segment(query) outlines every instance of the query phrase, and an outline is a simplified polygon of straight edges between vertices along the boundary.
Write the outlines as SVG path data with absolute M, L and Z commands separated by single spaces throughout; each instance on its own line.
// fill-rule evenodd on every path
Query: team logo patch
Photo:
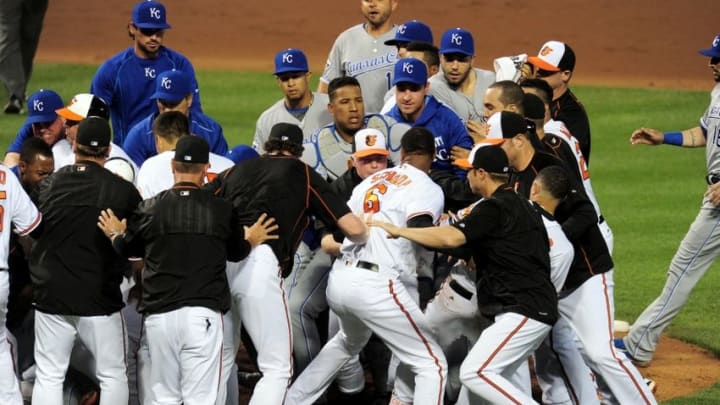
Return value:
M 554 50 L 549 46 L 544 46 L 540 52 L 541 57 L 542 56 L 546 56 L 553 52 Z
M 365 138 L 365 142 L 367 146 L 373 146 L 376 144 L 377 140 L 377 135 L 367 135 Z

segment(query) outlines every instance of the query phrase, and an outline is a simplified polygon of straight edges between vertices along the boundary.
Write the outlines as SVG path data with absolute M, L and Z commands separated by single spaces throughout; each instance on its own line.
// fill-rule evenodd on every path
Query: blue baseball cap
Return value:
M 64 107 L 64 104 L 61 98 L 55 91 L 47 89 L 41 89 L 31 95 L 27 100 L 28 112 L 28 116 L 25 122 L 26 125 L 29 124 L 54 121 L 58 116 L 56 110 Z
M 182 71 L 173 69 L 169 71 L 164 72 L 157 76 L 156 81 L 156 91 L 151 97 L 151 99 L 157 99 L 166 100 L 172 103 L 177 103 L 181 101 L 191 93 L 193 93 L 191 86 L 192 81 L 189 75 Z
M 716 35 L 713 40 L 711 48 L 699 50 L 701 51 L 698 52 L 702 55 L 710 57 L 720 57 L 720 35 Z
M 439 52 L 440 54 L 453 53 L 460 53 L 469 56 L 474 56 L 474 42 L 472 34 L 467 30 L 460 28 L 454 28 L 446 31 L 443 35 L 441 40 Z
M 388 40 L 383 43 L 386 45 L 397 45 L 398 43 L 421 42 L 432 44 L 433 42 L 433 36 L 430 27 L 422 22 L 416 20 L 412 20 L 401 25 L 397 28 L 394 39 Z
M 166 22 L 166 10 L 164 5 L 158 2 L 148 0 L 150 1 L 144 1 L 139 3 L 134 6 L 132 16 L 132 22 L 136 27 L 146 29 L 167 29 L 172 27 Z
M 399 83 L 411 83 L 416 85 L 425 86 L 428 78 L 427 67 L 425 63 L 421 60 L 416 58 L 402 58 L 395 63 L 394 72 L 393 86 Z
M 259 157 L 259 153 L 254 149 L 250 146 L 241 144 L 234 147 L 227 152 L 225 156 L 236 164 L 244 161 Z
M 274 74 L 277 75 L 289 72 L 308 72 L 309 70 L 307 59 L 305 54 L 300 49 L 292 48 L 288 48 L 288 49 L 278 52 L 275 57 L 275 70 Z

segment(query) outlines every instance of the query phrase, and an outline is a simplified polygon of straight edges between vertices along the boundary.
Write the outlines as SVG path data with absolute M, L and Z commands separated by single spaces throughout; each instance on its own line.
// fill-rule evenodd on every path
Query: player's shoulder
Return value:
M 152 123 L 157 114 L 152 113 L 141 120 L 131 127 L 128 132 L 126 136 L 126 140 L 132 136 L 136 137 L 139 136 L 143 136 L 149 133 L 152 134 Z
M 180 52 L 162 45 L 160 52 L 160 55 L 179 63 L 186 64 L 192 66 L 190 59 Z M 178 66 L 181 68 L 184 66 Z
M 221 125 L 214 119 L 201 111 L 190 111 L 190 120 L 191 132 L 195 134 L 200 132 L 211 133 L 215 133 L 222 129 Z
M 276 123 L 281 118 L 287 118 L 286 116 L 292 117 L 292 115 L 288 114 L 286 109 L 284 105 L 284 99 L 279 99 L 270 106 L 263 111 L 259 116 L 257 122 L 265 124 L 268 126 L 268 132 L 270 127 Z
M 367 35 L 367 32 L 365 31 L 364 24 L 360 23 L 355 25 L 351 26 L 340 33 L 337 37 L 336 43 L 339 42 L 351 41 L 355 39 L 361 35 Z
M 474 70 L 476 74 L 477 84 L 475 85 L 481 85 L 486 87 L 495 82 L 496 80 L 496 73 L 491 71 L 475 67 Z
M 211 152 L 209 155 L 210 170 L 215 173 L 221 172 L 235 165 L 233 161 L 225 157 Z

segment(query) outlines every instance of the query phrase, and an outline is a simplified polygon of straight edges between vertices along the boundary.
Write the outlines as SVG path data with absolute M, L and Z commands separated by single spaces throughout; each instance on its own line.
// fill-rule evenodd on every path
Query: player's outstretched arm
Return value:
M 357 244 L 364 244 L 367 240 L 369 236 L 369 229 L 362 220 L 352 213 L 347 213 L 338 219 L 337 224 L 348 239 Z
M 446 226 L 419 228 L 415 228 L 399 227 L 386 222 L 370 219 L 367 223 L 371 226 L 379 227 L 385 230 L 388 234 L 388 238 L 394 238 L 401 237 L 431 248 L 446 249 L 455 248 L 464 245 L 466 242 L 465 234 L 453 226 Z
M 245 240 L 250 244 L 252 248 L 268 240 L 278 239 L 279 237 L 277 233 L 272 234 L 278 230 L 278 226 L 273 217 L 269 217 L 264 212 L 252 226 L 244 226 Z
M 668 132 L 664 133 L 658 130 L 649 128 L 639 128 L 632 132 L 630 139 L 630 143 L 634 145 L 657 145 L 664 144 L 687 147 L 700 147 L 705 145 L 705 137 L 700 126 L 688 129 L 681 132 Z

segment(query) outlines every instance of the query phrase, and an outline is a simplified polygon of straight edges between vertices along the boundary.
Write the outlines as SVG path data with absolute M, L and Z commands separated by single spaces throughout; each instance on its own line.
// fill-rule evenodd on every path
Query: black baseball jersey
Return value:
M 581 285 L 588 279 L 594 275 L 606 272 L 612 269 L 614 265 L 606 243 L 598 226 L 596 212 L 592 204 L 583 193 L 572 190 L 568 195 L 558 206 L 555 211 L 555 218 L 561 224 L 563 231 L 573 245 L 575 252 L 574 259 L 562 290 L 562 294 L 568 294 Z
M 516 192 L 522 197 L 529 198 L 532 184 L 539 171 L 546 167 L 555 165 L 565 167 L 564 162 L 555 156 L 541 151 L 536 151 L 527 167 L 520 171 L 516 170 L 512 170 L 510 175 L 509 184 L 512 185 Z
M 492 315 L 504 312 L 515 312 L 552 326 L 557 319 L 557 296 L 550 279 L 549 241 L 541 216 L 526 199 L 520 196 L 508 185 L 503 185 L 496 190 L 492 196 L 479 202 L 467 216 L 453 226 L 464 233 L 467 241 L 466 245 L 471 251 L 477 270 L 478 303 L 483 314 Z
M 328 183 L 316 172 L 297 158 L 283 155 L 266 155 L 256 159 L 245 161 L 218 175 L 207 187 L 232 203 L 242 224 L 251 226 L 263 212 L 274 218 L 279 227 L 278 231 L 279 239 L 266 242 L 274 251 L 285 277 L 292 270 L 294 254 L 310 221 L 310 216 L 314 215 L 325 224 L 335 224 L 339 218 L 351 212 L 341 197 L 331 191 Z
M 47 313 L 84 316 L 107 315 L 118 311 L 124 306 L 119 286 L 129 262 L 117 254 L 108 239 L 97 226 L 100 211 L 109 208 L 120 218 L 128 218 L 141 200 L 139 193 L 132 184 L 93 162 L 79 160 L 76 164 L 63 167 L 42 182 L 38 190 L 38 206 L 43 215 L 44 225 L 30 256 L 30 268 L 33 285 L 34 304 L 37 309 Z
M 586 112 L 583 106 L 569 88 L 565 93 L 551 103 L 551 115 L 553 119 L 564 123 L 570 132 L 580 143 L 582 153 L 589 167 L 591 147 L 590 123 Z
M 550 133 L 545 133 L 545 135 L 541 141 L 542 147 L 544 152 L 551 154 L 563 161 L 564 167 L 568 170 L 568 174 L 572 176 L 576 185 L 583 185 L 583 176 L 578 166 L 576 157 L 568 143 L 564 141 L 557 135 Z
M 176 183 L 172 189 L 162 192 L 153 198 L 142 201 L 129 219 L 125 235 L 116 238 L 113 244 L 116 250 L 126 256 L 144 257 L 145 265 L 142 275 L 143 298 L 138 311 L 145 313 L 162 313 L 189 306 L 201 306 L 225 313 L 230 308 L 230 293 L 225 271 L 227 260 L 236 261 L 246 258 L 251 246 L 244 239 L 243 229 L 234 216 L 231 203 L 192 183 Z

